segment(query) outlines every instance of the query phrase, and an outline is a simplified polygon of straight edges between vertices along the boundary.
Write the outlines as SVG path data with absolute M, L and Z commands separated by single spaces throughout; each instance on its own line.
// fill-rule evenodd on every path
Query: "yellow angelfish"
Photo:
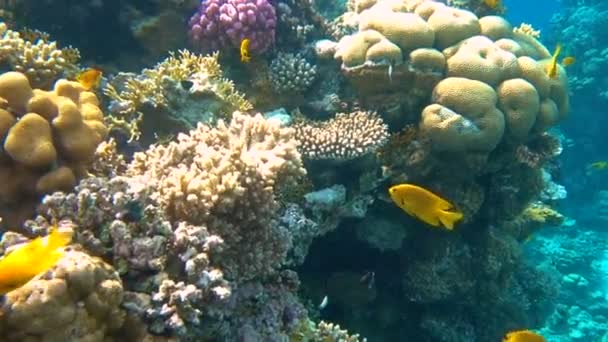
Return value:
M 407 213 L 435 227 L 442 225 L 449 230 L 453 229 L 455 223 L 463 218 L 463 214 L 455 209 L 453 205 L 447 201 L 431 192 L 421 187 L 411 184 L 402 184 L 393 186 L 389 190 L 389 194 L 392 200 L 402 209 Z
M 39 237 L 18 247 L 0 259 L 0 295 L 3 295 L 24 285 L 36 276 L 50 269 L 63 255 L 62 247 L 66 246 L 71 241 L 72 235 L 72 231 L 60 231 L 54 226 L 47 237 Z
M 484 0 L 483 3 L 488 7 L 491 9 L 497 9 L 501 4 L 501 0 Z
M 520 330 L 516 331 L 511 331 L 503 338 L 503 342 L 546 342 L 546 339 L 542 336 L 529 330 Z
M 249 63 L 251 59 L 249 48 L 250 43 L 250 39 L 246 38 L 241 41 L 240 50 L 240 52 L 241 62 L 245 63 Z

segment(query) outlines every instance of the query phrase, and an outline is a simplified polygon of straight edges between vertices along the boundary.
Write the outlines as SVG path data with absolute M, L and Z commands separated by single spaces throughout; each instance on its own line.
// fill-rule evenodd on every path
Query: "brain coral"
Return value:
M 463 78 L 449 77 L 438 84 L 435 88 L 433 94 L 433 103 L 423 110 L 419 129 L 431 139 L 434 150 L 460 152 L 467 151 L 492 151 L 501 140 L 505 129 L 505 123 L 503 113 L 496 108 L 497 102 L 496 92 L 488 85 L 482 82 Z
M 268 49 L 274 42 L 277 17 L 273 5 L 266 0 L 202 0 L 200 7 L 190 20 L 190 37 L 193 43 L 204 50 L 211 51 L 227 48 L 239 47 L 243 39 L 250 39 L 250 51 L 254 53 L 261 53 Z
M 84 175 L 87 166 L 94 154 L 97 146 L 104 138 L 107 132 L 97 97 L 92 93 L 84 90 L 79 83 L 60 79 L 51 91 L 32 89 L 25 75 L 15 72 L 8 72 L 0 75 L 0 137 L 4 142 L 0 152 L 0 174 L 2 179 L 11 180 L 10 185 L 3 188 L 0 192 L 0 203 L 15 203 L 24 197 L 46 194 L 56 190 L 69 190 L 75 185 L 76 179 Z

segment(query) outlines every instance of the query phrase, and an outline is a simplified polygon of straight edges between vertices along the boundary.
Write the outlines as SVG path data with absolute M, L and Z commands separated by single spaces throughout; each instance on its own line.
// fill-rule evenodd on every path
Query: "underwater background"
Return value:
M 608 342 L 608 137 L 608 1 L 597 0 L 93 0 L 0 0 L 0 289 L 0 341 L 240 341 L 327 342 L 386 341 L 491 342 Z

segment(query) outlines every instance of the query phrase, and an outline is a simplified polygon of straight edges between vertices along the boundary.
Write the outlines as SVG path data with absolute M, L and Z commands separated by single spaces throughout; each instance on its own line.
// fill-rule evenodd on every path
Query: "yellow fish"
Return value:
M 99 86 L 101 80 L 102 74 L 100 70 L 93 68 L 89 68 L 79 73 L 76 77 L 76 81 L 82 85 L 87 91 Z
M 560 45 L 559 43 L 556 47 L 555 51 L 547 67 L 547 75 L 552 79 L 556 78 L 557 74 L 557 61 L 562 49 L 561 43 Z
M 542 336 L 538 334 L 528 330 L 519 330 L 517 331 L 511 331 L 503 338 L 503 342 L 546 342 L 546 339 Z
M 52 267 L 62 257 L 63 252 L 60 248 L 64 247 L 71 241 L 72 235 L 72 231 L 67 232 L 57 230 L 56 227 L 52 227 L 49 235 L 45 237 L 39 237 L 18 247 L 0 259 L 0 295 L 3 295 L 24 285 L 37 275 L 46 271 Z
M 599 161 L 589 164 L 588 168 L 596 170 L 603 170 L 608 169 L 608 162 L 606 161 Z
M 442 225 L 449 230 L 453 229 L 455 223 L 463 218 L 463 214 L 455 209 L 453 205 L 444 199 L 425 189 L 412 184 L 401 184 L 393 186 L 389 189 L 389 194 L 392 200 L 402 209 L 407 213 L 433 226 L 438 226 Z
M 240 50 L 240 52 L 241 62 L 245 63 L 249 63 L 251 59 L 250 53 L 249 51 L 250 39 L 246 38 L 241 41 Z
M 501 2 L 501 0 L 484 0 L 483 2 L 487 7 L 492 9 L 496 9 L 500 6 Z
M 576 60 L 575 57 L 571 56 L 567 56 L 569 57 L 565 57 L 562 61 L 562 65 L 566 67 L 567 66 L 569 66 L 575 63 Z

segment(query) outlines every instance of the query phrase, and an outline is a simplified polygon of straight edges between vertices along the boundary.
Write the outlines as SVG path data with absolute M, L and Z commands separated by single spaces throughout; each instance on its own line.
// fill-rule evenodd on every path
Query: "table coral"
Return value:
M 250 51 L 255 54 L 265 52 L 275 42 L 276 14 L 273 4 L 266 0 L 202 0 L 199 9 L 191 18 L 189 22 L 190 29 L 189 34 L 192 41 L 197 47 L 209 51 L 216 51 L 222 49 L 230 49 L 239 48 L 243 39 L 250 39 Z
M 81 252 L 72 250 L 67 252 L 49 272 L 35 278 L 22 287 L 7 294 L 0 311 L 4 317 L 0 323 L 0 331 L 4 341 L 66 341 L 70 340 L 87 341 L 104 341 L 112 338 L 124 324 L 125 312 L 120 306 L 123 295 L 122 282 L 113 268 L 101 260 Z
M 388 128 L 377 114 L 361 111 L 349 113 L 338 113 L 335 118 L 321 123 L 309 122 L 294 123 L 298 148 L 305 157 L 312 159 L 350 160 L 374 151 L 381 146 L 388 138 Z
M 3 159 L 0 163 L 0 172 L 5 179 L 12 179 L 13 186 L 5 188 L 0 195 L 0 202 L 6 205 L 13 205 L 24 199 L 32 198 L 58 190 L 70 190 L 76 183 L 77 179 L 84 176 L 97 146 L 105 137 L 107 131 L 97 97 L 92 93 L 84 90 L 80 84 L 60 79 L 51 91 L 32 89 L 26 76 L 16 72 L 9 72 L 0 75 L 0 102 L 4 102 L 0 114 L 1 127 L 0 136 L 4 141 L 3 148 Z

